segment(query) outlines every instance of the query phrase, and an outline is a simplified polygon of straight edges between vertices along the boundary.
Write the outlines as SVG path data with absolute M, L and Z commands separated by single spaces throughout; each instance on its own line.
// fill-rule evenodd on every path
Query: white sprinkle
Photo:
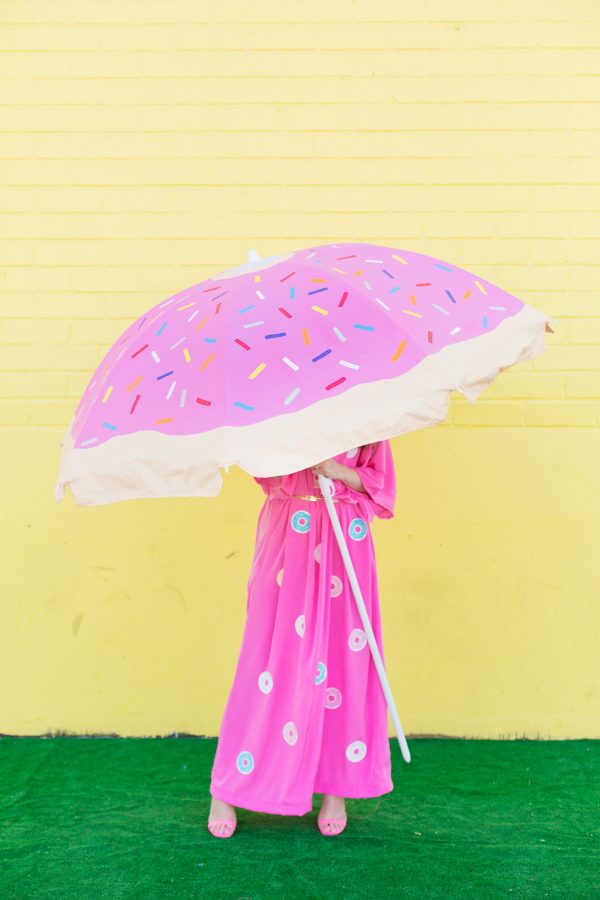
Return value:
M 288 357 L 285 356 L 281 358 L 287 365 L 295 371 L 299 371 L 299 366 L 290 360 Z
M 357 370 L 361 367 L 357 364 L 356 364 L 343 360 L 339 360 L 339 364 L 355 370 Z
M 346 338 L 337 326 L 334 326 L 333 329 L 334 332 L 338 337 L 341 341 L 345 342 Z
M 173 381 L 168 391 L 166 399 L 168 400 L 170 399 L 174 389 L 176 385 L 176 381 Z
M 155 350 L 152 350 L 151 353 L 152 356 L 155 361 L 155 362 L 159 363 L 160 362 L 160 358 L 158 354 Z
M 374 299 L 382 306 L 387 310 L 391 309 L 390 308 L 390 307 L 385 304 L 380 298 L 376 297 Z
M 450 315 L 450 312 L 437 304 L 433 303 L 432 306 L 447 315 Z
M 187 391 L 186 389 L 183 389 L 181 394 L 180 403 L 180 408 L 183 408 L 185 404 L 186 397 Z
M 255 321 L 257 322 L 247 323 L 242 326 L 246 328 L 254 327 L 255 326 L 264 324 L 264 321 Z

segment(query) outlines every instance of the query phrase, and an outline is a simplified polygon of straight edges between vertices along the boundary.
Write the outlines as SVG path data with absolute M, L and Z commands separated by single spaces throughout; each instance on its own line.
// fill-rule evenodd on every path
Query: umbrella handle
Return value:
M 371 652 L 396 732 L 403 758 L 407 763 L 411 761 L 411 757 L 393 698 L 385 669 L 366 609 L 360 588 L 346 542 L 332 498 L 332 479 L 320 473 L 318 475 L 320 489 L 323 495 L 342 556 Z

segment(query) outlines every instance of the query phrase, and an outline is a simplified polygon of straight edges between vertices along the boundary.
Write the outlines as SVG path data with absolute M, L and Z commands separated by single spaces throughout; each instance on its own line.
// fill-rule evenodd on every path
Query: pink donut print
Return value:
M 359 628 L 355 628 L 350 633 L 348 640 L 348 645 L 352 651 L 360 651 L 367 645 L 367 637 L 365 631 Z
M 340 578 L 336 575 L 331 575 L 331 585 L 330 596 L 335 597 L 339 596 L 342 592 L 342 582 Z
M 284 740 L 290 745 L 296 744 L 298 738 L 297 727 L 293 721 L 288 721 L 283 727 L 282 732 Z
M 327 687 L 325 694 L 325 707 L 329 709 L 333 709 L 337 708 L 341 705 L 342 701 L 342 697 L 341 692 L 338 688 L 334 687 Z

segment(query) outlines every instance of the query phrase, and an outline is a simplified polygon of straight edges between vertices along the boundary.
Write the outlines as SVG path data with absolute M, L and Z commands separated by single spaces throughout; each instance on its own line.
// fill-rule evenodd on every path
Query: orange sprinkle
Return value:
M 201 366 L 200 365 L 199 371 L 202 371 L 215 356 L 214 352 L 205 360 Z
M 355 276 L 359 276 L 359 275 L 363 274 L 364 270 L 358 270 L 353 273 Z
M 131 390 L 142 380 L 143 376 L 139 376 L 132 384 L 127 387 L 128 392 L 129 391 Z
M 310 345 L 310 341 L 308 331 L 306 328 L 303 328 L 302 331 L 303 338 L 306 345 L 308 346 Z
M 209 317 L 207 316 L 197 325 L 195 330 L 199 330 L 209 319 Z
M 395 362 L 404 351 L 407 343 L 406 340 L 402 340 L 392 357 L 392 361 Z
M 173 421 L 173 417 L 168 417 L 170 418 L 158 419 L 160 420 L 155 420 L 155 424 L 159 425 L 160 424 L 168 423 Z

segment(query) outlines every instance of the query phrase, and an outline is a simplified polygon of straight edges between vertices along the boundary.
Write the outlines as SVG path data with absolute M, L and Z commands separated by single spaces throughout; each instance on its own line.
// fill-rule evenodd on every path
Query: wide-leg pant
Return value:
M 267 497 L 258 519 L 255 553 L 248 583 L 247 615 L 241 649 L 223 718 L 209 788 L 214 797 L 235 806 L 268 813 L 302 815 L 312 810 L 312 793 L 362 798 L 379 796 L 393 789 L 388 731 L 387 706 L 325 503 Z M 369 524 L 357 515 L 354 504 L 340 501 L 336 507 L 380 652 L 384 662 L 375 553 Z

